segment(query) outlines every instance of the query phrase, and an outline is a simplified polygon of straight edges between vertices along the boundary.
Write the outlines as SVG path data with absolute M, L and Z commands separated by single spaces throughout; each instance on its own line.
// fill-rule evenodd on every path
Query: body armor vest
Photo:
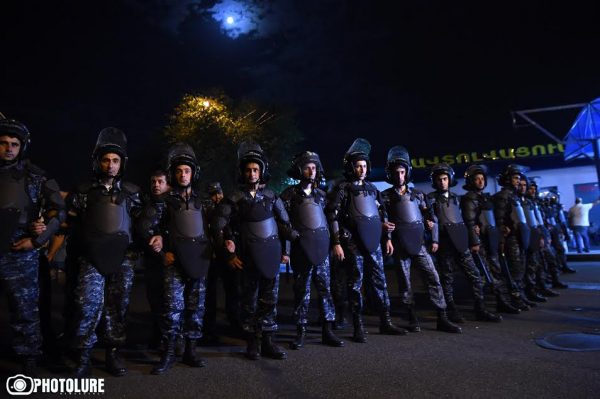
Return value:
M 241 215 L 241 230 L 243 243 L 247 253 L 250 257 L 256 267 L 263 276 L 270 279 L 275 278 L 279 270 L 282 252 L 281 243 L 279 239 L 277 225 L 273 211 L 274 199 L 262 195 L 260 198 L 248 199 L 246 197 L 240 207 Z
M 90 192 L 87 197 L 87 208 L 84 215 L 83 225 L 87 252 L 89 259 L 99 272 L 104 275 L 108 275 L 117 272 L 120 268 L 125 258 L 126 251 L 131 242 L 131 219 L 128 212 L 126 199 L 122 198 L 119 202 L 114 201 L 114 195 L 97 194 L 92 196 Z
M 518 237 L 523 250 L 528 249 L 530 242 L 530 230 L 524 210 L 519 200 L 514 197 L 511 202 L 512 206 L 510 217 L 514 227 L 517 231 Z
M 463 220 L 461 211 L 457 199 L 451 195 L 447 198 L 443 198 L 443 202 L 439 200 L 444 196 L 439 193 L 434 205 L 439 224 L 440 230 L 448 236 L 455 249 L 459 252 L 465 252 L 468 248 L 468 230 Z
M 356 185 L 350 185 L 349 194 L 349 198 L 348 213 L 353 223 L 356 227 L 360 241 L 364 246 L 366 250 L 370 253 L 374 252 L 379 247 L 382 233 L 382 226 L 377 203 L 376 191 L 371 191 Z
M 26 227 L 28 222 L 28 209 L 31 202 L 26 191 L 25 182 L 25 178 L 16 180 L 7 173 L 0 174 L 0 183 L 2 188 L 0 191 L 0 254 L 6 253 L 10 250 L 11 242 L 16 231 L 20 227 Z
M 314 266 L 318 265 L 324 262 L 329 253 L 329 231 L 327 225 L 327 221 L 322 206 L 316 202 L 314 197 L 304 197 L 292 203 L 290 215 L 293 221 L 293 225 L 300 234 L 299 243 L 306 259 Z
M 211 250 L 208 239 L 205 232 L 205 224 L 202 206 L 199 201 L 189 201 L 187 204 L 182 201 L 181 197 L 177 196 L 180 204 L 179 210 L 170 206 L 167 208 L 169 213 L 169 229 L 171 244 L 178 260 L 186 274 L 193 279 L 200 279 L 205 277 L 209 269 L 211 258 Z
M 423 220 L 418 201 L 410 194 L 399 195 L 395 191 L 391 193 L 390 220 L 395 224 L 395 229 L 392 235 L 394 246 L 403 250 L 410 255 L 418 255 L 423 244 L 424 230 Z

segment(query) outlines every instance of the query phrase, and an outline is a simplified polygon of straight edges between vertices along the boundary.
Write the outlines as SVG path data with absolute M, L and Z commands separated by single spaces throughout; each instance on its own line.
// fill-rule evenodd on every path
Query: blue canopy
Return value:
M 565 146 L 564 157 L 565 161 L 582 157 L 594 158 L 594 152 L 592 144 L 594 140 L 600 139 L 600 97 L 586 105 L 579 114 L 565 138 Z

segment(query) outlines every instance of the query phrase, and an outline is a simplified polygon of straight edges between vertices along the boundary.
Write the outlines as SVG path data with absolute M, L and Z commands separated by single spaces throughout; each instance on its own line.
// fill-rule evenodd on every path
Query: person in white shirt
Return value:
M 583 252 L 590 252 L 589 251 L 589 241 L 588 230 L 590 225 L 589 220 L 589 211 L 596 205 L 600 203 L 600 199 L 599 199 L 592 203 L 583 203 L 582 197 L 577 197 L 575 203 L 575 205 L 569 209 L 568 217 L 569 223 L 575 235 L 575 239 L 578 253 L 582 252 L 581 247 L 583 243 Z

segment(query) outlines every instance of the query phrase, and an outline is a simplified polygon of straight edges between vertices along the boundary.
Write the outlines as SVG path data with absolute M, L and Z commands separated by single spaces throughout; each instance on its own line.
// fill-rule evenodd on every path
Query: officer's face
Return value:
M 121 158 L 118 154 L 112 153 L 105 153 L 100 160 L 100 167 L 101 171 L 105 176 L 110 177 L 115 177 L 118 175 L 121 165 Z
M 219 191 L 212 193 L 210 197 L 212 202 L 216 204 L 219 204 L 223 198 L 224 196 L 222 192 L 220 191 Z
M 354 163 L 354 171 L 355 175 L 358 180 L 363 180 L 366 178 L 367 172 L 367 162 L 364 160 L 359 160 Z
M 17 159 L 21 147 L 21 143 L 18 138 L 5 135 L 0 136 L 0 160 L 5 161 L 12 161 Z
M 393 176 L 393 180 L 397 186 L 401 186 L 405 185 L 406 179 L 406 169 L 402 166 L 398 166 L 394 171 Z
M 175 170 L 175 177 L 178 185 L 182 187 L 186 187 L 190 185 L 192 178 L 192 170 L 190 166 L 186 165 L 178 165 Z
M 260 165 L 256 163 L 252 162 L 251 162 L 247 164 L 246 165 L 244 171 L 244 176 L 248 184 L 255 184 L 259 182 L 260 178 Z
M 168 191 L 169 188 L 166 180 L 166 176 L 162 175 L 158 175 L 160 176 L 152 176 L 150 180 L 151 180 L 151 191 L 153 195 L 157 196 L 162 194 Z
M 535 199 L 536 196 L 536 192 L 537 190 L 535 186 L 531 185 L 530 185 L 527 191 L 528 195 Z
M 449 185 L 449 180 L 448 175 L 444 174 L 442 174 L 436 176 L 435 181 L 439 191 L 448 191 Z
M 521 180 L 521 179 L 520 175 L 516 174 L 511 176 L 511 184 L 513 187 L 518 189 L 519 188 L 519 184 Z
M 473 183 L 474 185 L 477 190 L 483 190 L 485 187 L 485 178 L 483 174 L 476 174 L 473 179 Z
M 308 180 L 313 181 L 316 179 L 317 169 L 317 167 L 315 163 L 308 163 L 303 167 L 302 172 L 304 179 Z
M 527 184 L 525 180 L 519 180 L 518 186 L 518 190 L 519 194 L 523 195 L 526 193 L 527 189 Z

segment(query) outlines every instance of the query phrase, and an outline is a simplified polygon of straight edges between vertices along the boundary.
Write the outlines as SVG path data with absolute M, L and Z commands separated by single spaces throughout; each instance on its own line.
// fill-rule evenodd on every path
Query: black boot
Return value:
M 280 347 L 273 342 L 274 332 L 263 332 L 262 340 L 261 345 L 261 352 L 262 356 L 263 356 L 278 360 L 282 360 L 287 358 L 287 353 L 283 351 Z
M 202 358 L 196 354 L 197 340 L 193 339 L 186 339 L 185 349 L 183 357 L 182 362 L 188 366 L 197 368 L 206 366 L 206 361 Z
M 544 303 L 542 302 L 547 302 L 547 299 L 543 296 L 538 293 L 533 287 L 528 287 L 525 292 L 527 299 L 533 302 Z
M 512 293 L 511 294 L 511 303 L 513 306 L 521 311 L 526 311 L 530 310 L 530 306 L 523 301 L 521 296 L 518 292 L 514 292 Z
M 124 376 L 127 372 L 127 368 L 125 367 L 125 363 L 119 354 L 118 348 L 114 347 L 106 348 L 106 353 L 105 358 L 107 371 L 114 376 L 119 377 Z
M 306 334 L 306 326 L 302 324 L 298 324 L 297 327 L 297 334 L 295 339 L 290 344 L 290 348 L 294 350 L 297 350 L 303 347 L 304 345 L 305 338 Z
M 389 312 L 385 312 L 381 317 L 379 330 L 381 334 L 392 335 L 405 335 L 409 332 L 405 329 L 400 327 L 395 326 L 392 322 Z
M 366 337 L 366 333 L 364 329 L 363 324 L 362 318 L 360 314 L 354 314 L 353 317 L 353 325 L 354 329 L 353 338 L 352 338 L 354 342 L 361 343 L 366 343 L 367 341 Z
M 572 268 L 565 264 L 562 268 L 561 271 L 564 273 L 569 273 L 567 274 L 576 273 L 576 270 Z
M 569 287 L 567 286 L 569 285 L 565 284 L 558 279 L 558 276 L 553 276 L 552 281 L 552 288 L 561 289 L 565 289 Z
M 464 318 L 458 310 L 455 305 L 454 302 L 448 302 L 447 305 L 447 311 L 448 319 L 454 323 L 462 324 L 466 322 Z
M 336 316 L 335 321 L 333 327 L 336 330 L 341 330 L 345 329 L 347 325 L 347 321 L 345 315 L 346 306 L 340 306 L 335 308 L 335 312 L 336 310 Z
M 411 332 L 419 332 L 421 331 L 419 323 L 414 306 L 415 305 L 410 305 L 408 309 L 408 320 L 409 324 L 408 325 L 407 330 Z
M 175 362 L 176 358 L 175 353 L 175 340 L 170 340 L 165 342 L 162 354 L 161 353 L 161 358 L 158 364 L 153 367 L 151 374 L 155 375 L 159 375 L 164 373 L 170 369 Z
M 260 342 L 260 333 L 248 333 L 247 340 L 247 347 L 245 356 L 251 360 L 259 360 L 261 356 L 260 351 L 261 353 Z
M 505 297 L 501 295 L 497 295 L 496 306 L 496 310 L 498 313 L 517 314 L 521 313 L 521 311 L 518 307 L 514 306 L 510 303 L 510 299 Z
M 538 288 L 538 292 L 542 295 L 546 297 L 557 297 L 561 295 L 559 293 L 544 286 Z
M 476 320 L 480 321 L 493 322 L 502 322 L 502 316 L 492 313 L 485 309 L 485 305 L 483 300 L 476 302 L 475 308 L 475 312 Z
M 325 345 L 335 347 L 343 347 L 345 343 L 335 335 L 332 330 L 332 322 L 328 321 L 324 321 L 322 329 L 322 343 Z
M 452 333 L 462 333 L 462 329 L 458 326 L 454 324 L 449 320 L 447 315 L 446 310 L 437 310 L 437 325 L 436 330 L 440 331 Z
M 75 371 L 75 378 L 88 378 L 91 374 L 91 361 L 90 357 L 91 355 L 91 349 L 81 349 L 78 354 L 77 364 Z

